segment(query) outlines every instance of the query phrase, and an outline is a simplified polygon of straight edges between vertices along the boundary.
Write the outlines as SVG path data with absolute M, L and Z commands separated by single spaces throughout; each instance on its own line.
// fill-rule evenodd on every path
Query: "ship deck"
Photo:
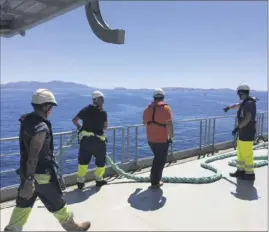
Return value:
M 93 223 L 90 230 L 97 231 L 121 231 L 125 230 L 130 231 L 164 231 L 168 230 L 203 231 L 263 231 L 268 230 L 268 196 L 267 167 L 256 168 L 256 180 L 253 184 L 247 181 L 240 181 L 229 177 L 229 172 L 235 169 L 227 165 L 229 159 L 213 162 L 213 165 L 222 170 L 224 177 L 222 180 L 209 184 L 173 184 L 165 183 L 161 190 L 151 190 L 148 183 L 137 183 L 124 178 L 120 179 L 110 179 L 108 185 L 103 187 L 98 191 L 93 182 L 87 183 L 85 190 L 81 191 L 71 187 L 66 190 L 65 197 L 77 220 L 89 220 Z M 63 230 L 52 214 L 48 213 L 40 201 L 37 201 L 35 205 L 30 218 L 23 230 L 30 231 L 63 231 Z M 164 176 L 203 176 L 208 175 L 210 171 L 201 168 L 200 164 L 204 159 L 201 159 L 180 164 L 170 165 L 164 169 Z M 15 202 L 1 203 L 1 231 L 8 222 Z M 267 149 L 255 150 L 255 155 L 263 155 L 268 153 Z M 150 174 L 146 171 L 138 175 L 146 176 Z

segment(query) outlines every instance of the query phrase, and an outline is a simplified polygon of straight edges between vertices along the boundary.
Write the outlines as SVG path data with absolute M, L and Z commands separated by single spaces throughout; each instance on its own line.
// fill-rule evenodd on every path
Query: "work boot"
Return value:
M 157 184 L 153 184 L 152 183 L 151 188 L 161 188 L 159 187 L 163 186 L 163 182 L 161 181 Z
M 89 221 L 81 222 L 83 223 L 78 223 L 74 221 L 73 216 L 71 216 L 67 221 L 61 224 L 63 228 L 67 231 L 86 231 L 90 228 L 91 224 Z
M 241 179 L 245 180 L 254 181 L 255 179 L 255 174 L 254 173 L 252 174 L 244 174 L 243 178 Z
M 81 190 L 85 187 L 85 183 L 81 183 L 77 182 L 77 186 L 79 190 Z
M 22 227 L 10 226 L 6 226 L 4 229 L 4 231 L 22 231 Z
M 96 181 L 96 187 L 102 187 L 102 186 L 107 184 L 107 181 L 106 180 L 102 180 L 100 181 Z
M 243 177 L 245 173 L 245 171 L 237 170 L 235 171 L 237 172 L 231 173 L 230 172 L 230 176 L 233 177 L 239 178 L 243 178 Z

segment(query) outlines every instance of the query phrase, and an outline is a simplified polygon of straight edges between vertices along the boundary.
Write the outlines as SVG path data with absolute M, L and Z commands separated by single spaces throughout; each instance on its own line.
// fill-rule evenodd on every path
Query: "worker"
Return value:
M 164 184 L 161 180 L 164 167 L 167 159 L 168 153 L 169 144 L 173 143 L 174 133 L 173 131 L 172 114 L 170 107 L 164 102 L 165 92 L 160 88 L 156 88 L 153 93 L 153 97 L 154 101 L 144 110 L 143 117 L 143 123 L 146 127 L 148 143 L 154 155 L 153 163 L 152 165 L 150 177 L 151 181 L 151 187 L 156 188 L 160 187 Z
M 20 122 L 20 132 L 19 136 L 20 150 L 20 167 L 19 171 L 21 180 L 16 201 L 16 206 L 13 211 L 9 224 L 6 226 L 5 231 L 21 231 L 26 223 L 30 214 L 37 197 L 41 200 L 49 212 L 53 213 L 53 214 L 66 231 L 87 231 L 90 227 L 91 223 L 87 221 L 82 223 L 76 223 L 73 218 L 73 215 L 69 209 L 63 197 L 63 194 L 58 181 L 57 170 L 57 166 L 53 152 L 53 144 L 52 127 L 48 118 L 51 113 L 54 106 L 58 106 L 53 93 L 46 89 L 39 89 L 32 95 L 32 105 L 35 111 L 21 116 L 19 120 Z
M 234 136 L 238 134 L 237 147 L 237 168 L 236 172 L 230 174 L 231 177 L 235 177 L 246 180 L 255 180 L 254 165 L 253 150 L 253 146 L 255 137 L 256 129 L 256 98 L 250 96 L 250 89 L 249 85 L 245 84 L 240 84 L 237 89 L 237 93 L 241 101 L 241 102 L 225 108 L 223 110 L 227 112 L 230 109 L 238 109 L 237 116 L 237 122 L 238 120 L 237 126 L 232 133 Z
M 108 126 L 107 117 L 107 113 L 103 110 L 104 100 L 104 96 L 102 92 L 98 91 L 94 91 L 92 94 L 92 104 L 85 107 L 73 118 L 72 122 L 76 127 L 79 133 L 80 141 L 80 145 L 78 157 L 78 170 L 77 183 L 78 189 L 82 189 L 85 185 L 85 178 L 92 155 L 96 156 L 95 157 L 96 170 L 95 171 L 96 186 L 100 187 L 108 183 L 102 178 L 105 172 L 106 156 L 106 137 L 104 133 Z M 82 119 L 82 125 L 78 122 Z

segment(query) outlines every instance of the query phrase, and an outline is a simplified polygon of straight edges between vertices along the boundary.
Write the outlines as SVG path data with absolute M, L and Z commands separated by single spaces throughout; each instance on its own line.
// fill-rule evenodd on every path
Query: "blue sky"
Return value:
M 1 83 L 32 80 L 43 81 L 60 80 L 81 83 L 96 87 L 111 88 L 118 86 L 137 88 L 150 88 L 162 86 L 178 86 L 200 88 L 234 88 L 242 82 L 248 82 L 254 90 L 267 90 L 267 2 L 243 1 L 223 1 L 213 2 L 177 1 L 171 2 L 159 1 L 145 2 L 141 1 L 135 2 L 119 1 L 117 2 L 101 2 L 101 10 L 106 22 L 113 28 L 124 28 L 126 32 L 126 44 L 122 45 L 107 44 L 97 39 L 90 29 L 85 15 L 84 8 L 80 8 L 39 26 L 27 32 L 26 37 L 15 36 L 11 39 L 1 39 Z

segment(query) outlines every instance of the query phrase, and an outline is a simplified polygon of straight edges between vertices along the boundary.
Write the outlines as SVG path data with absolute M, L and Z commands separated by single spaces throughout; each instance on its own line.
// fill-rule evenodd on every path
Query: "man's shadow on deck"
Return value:
M 138 210 L 145 211 L 153 211 L 157 210 L 161 208 L 165 205 L 167 199 L 163 196 L 163 192 L 162 189 L 153 189 L 149 187 L 149 188 L 141 192 L 142 188 L 138 188 L 129 196 L 128 200 L 128 204 L 129 202 L 130 206 Z
M 232 195 L 237 198 L 243 200 L 251 201 L 258 200 L 259 198 L 257 190 L 255 186 L 254 185 L 254 181 L 250 181 L 242 180 L 238 178 L 237 177 L 236 182 L 233 181 L 227 178 L 222 178 L 233 184 L 236 186 L 235 192 L 231 192 Z
M 93 195 L 99 192 L 101 188 L 100 187 L 90 186 L 91 187 L 87 187 L 84 189 L 83 190 L 75 189 L 69 192 L 64 193 L 64 198 L 69 205 L 82 202 L 87 200 L 88 199 Z

